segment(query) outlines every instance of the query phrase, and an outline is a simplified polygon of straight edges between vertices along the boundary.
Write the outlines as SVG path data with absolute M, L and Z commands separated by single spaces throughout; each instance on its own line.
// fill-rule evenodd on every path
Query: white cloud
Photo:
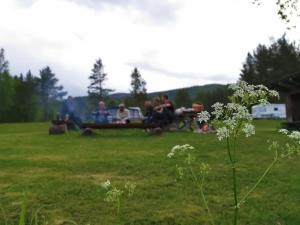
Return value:
M 270 36 L 279 37 L 286 31 L 284 24 L 277 19 L 274 4 L 266 3 L 260 7 L 252 5 L 251 1 L 221 0 L 202 1 L 187 0 L 183 1 L 125 0 L 103 1 L 99 4 L 94 0 L 0 0 L 0 47 L 5 47 L 11 71 L 16 74 L 31 69 L 36 75 L 42 67 L 49 65 L 57 75 L 60 81 L 71 94 L 82 95 L 86 94 L 89 74 L 95 60 L 101 57 L 105 66 L 105 71 L 108 75 L 107 86 L 118 91 L 129 91 L 130 74 L 134 66 L 138 67 L 146 81 L 149 91 L 158 90 L 209 83 L 221 83 L 232 82 L 238 78 L 240 69 L 248 51 L 252 51 L 259 43 L 269 43 Z M 299 30 L 288 31 L 288 37 L 294 39 L 299 36 Z

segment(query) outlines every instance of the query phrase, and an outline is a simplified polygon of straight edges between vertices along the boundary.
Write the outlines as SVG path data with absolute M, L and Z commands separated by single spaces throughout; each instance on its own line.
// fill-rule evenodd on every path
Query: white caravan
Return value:
M 259 119 L 260 118 L 286 118 L 286 108 L 285 104 L 269 104 L 265 105 L 256 105 L 252 106 L 252 117 L 255 118 Z

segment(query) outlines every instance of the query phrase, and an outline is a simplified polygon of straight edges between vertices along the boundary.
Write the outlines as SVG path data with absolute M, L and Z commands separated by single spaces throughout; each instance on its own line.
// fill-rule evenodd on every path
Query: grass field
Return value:
M 32 212 L 42 206 L 41 214 L 49 221 L 49 225 L 62 225 L 64 219 L 71 219 L 82 225 L 112 225 L 115 221 L 115 208 L 110 204 L 103 201 L 104 192 L 101 188 L 101 182 L 109 179 L 117 185 L 122 185 L 127 181 L 137 181 L 136 193 L 130 201 L 124 201 L 121 213 L 123 224 L 179 224 L 183 225 L 208 224 L 208 218 L 200 198 L 195 189 L 190 185 L 185 185 L 175 181 L 176 173 L 174 161 L 167 158 L 167 154 L 174 145 L 189 143 L 197 148 L 197 161 L 210 163 L 212 169 L 207 181 L 205 190 L 212 212 L 217 220 L 217 224 L 231 224 L 232 212 L 231 172 L 224 143 L 218 141 L 213 134 L 200 134 L 188 132 L 181 132 L 165 133 L 160 136 L 150 136 L 139 130 L 104 130 L 91 137 L 81 136 L 79 132 L 70 132 L 65 135 L 49 136 L 47 132 L 49 124 L 45 123 L 34 123 L 30 124 L 0 124 L 0 202 L 4 209 L 6 217 L 13 221 L 17 221 L 24 192 L 28 196 L 28 213 Z M 300 158 L 291 160 L 287 160 L 275 166 L 271 172 L 243 207 L 240 214 L 240 224 L 259 225 L 300 225 Z M 285 141 L 284 137 L 277 133 L 279 121 L 256 121 L 257 129 L 256 135 L 247 139 L 243 137 L 239 143 L 238 186 L 242 188 L 238 194 L 245 193 L 272 160 L 272 153 L 267 150 L 267 139 Z M 1 215 L 0 225 L 4 224 L 3 216 Z

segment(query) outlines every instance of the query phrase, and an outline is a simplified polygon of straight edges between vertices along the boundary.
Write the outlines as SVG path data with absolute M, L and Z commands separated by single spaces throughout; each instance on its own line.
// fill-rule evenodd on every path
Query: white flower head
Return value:
M 235 118 L 229 118 L 223 121 L 226 126 L 229 130 L 234 130 L 235 129 L 237 125 L 237 120 L 236 122 Z
M 254 125 L 247 123 L 246 123 L 242 129 L 242 130 L 245 134 L 246 137 L 250 137 L 250 136 L 255 134 L 255 129 Z
M 118 189 L 115 187 L 113 187 L 113 188 L 109 190 L 106 194 L 105 199 L 104 197 L 104 201 L 109 202 L 117 202 L 120 198 L 123 193 L 123 191 Z
M 298 131 L 292 131 L 291 134 L 288 135 L 289 138 L 296 140 L 300 140 L 300 132 Z
M 286 135 L 290 132 L 286 129 L 280 129 L 278 132 L 282 134 Z
M 125 188 L 128 192 L 128 197 L 132 197 L 134 193 L 136 186 L 137 186 L 135 182 L 131 183 L 133 182 L 128 182 L 125 184 Z
M 104 182 L 100 185 L 105 189 L 107 190 L 111 187 L 111 183 L 110 180 L 108 180 Z
M 183 144 L 185 145 L 178 145 L 174 146 L 171 150 L 167 155 L 168 158 L 171 158 L 175 156 L 176 152 L 183 153 L 188 151 L 191 150 L 195 149 L 194 147 L 188 144 Z
M 278 92 L 274 90 L 270 90 L 269 92 L 270 96 L 274 97 L 279 98 L 279 93 Z
M 270 104 L 267 99 L 263 98 L 261 99 L 259 99 L 259 103 L 264 106 L 268 105 L 269 104 Z
M 203 112 L 198 113 L 198 120 L 200 123 L 203 122 L 208 122 L 210 118 L 210 114 L 206 111 L 201 111 Z
M 217 102 L 211 106 L 214 110 L 212 113 L 215 117 L 217 119 L 218 119 L 222 116 L 224 112 L 224 107 L 223 109 L 224 104 Z
M 168 158 L 172 158 L 175 154 L 175 152 L 172 152 L 172 151 L 168 153 L 167 156 Z
M 225 138 L 229 137 L 230 133 L 228 129 L 225 127 L 221 127 L 217 129 L 217 134 L 216 134 L 219 141 L 223 140 Z

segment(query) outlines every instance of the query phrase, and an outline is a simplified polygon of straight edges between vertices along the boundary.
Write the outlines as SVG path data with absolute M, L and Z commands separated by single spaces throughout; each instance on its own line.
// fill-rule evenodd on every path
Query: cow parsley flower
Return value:
M 261 105 L 265 106 L 269 104 L 270 104 L 267 99 L 263 99 L 265 98 L 261 99 L 260 98 L 259 102 Z
M 279 93 L 277 91 L 273 90 L 269 90 L 269 92 L 270 96 L 274 97 L 279 98 Z
M 237 121 L 233 118 L 228 118 L 228 119 L 223 121 L 227 128 L 231 130 L 234 130 L 235 129 L 237 125 Z
M 246 123 L 242 129 L 242 130 L 245 134 L 246 137 L 250 137 L 250 136 L 255 134 L 255 128 L 252 124 Z
M 198 114 L 198 120 L 201 124 L 201 122 L 205 122 L 205 123 L 209 121 L 210 117 L 210 115 L 207 111 L 203 111 L 199 113 Z
M 104 182 L 100 185 L 105 189 L 107 190 L 111 187 L 111 183 L 110 180 L 108 180 Z
M 217 129 L 217 134 L 216 134 L 219 141 L 220 141 L 228 137 L 229 137 L 230 133 L 228 129 L 225 127 L 221 127 Z
M 221 116 L 222 118 L 222 116 L 224 112 L 224 107 L 223 109 L 224 104 L 217 102 L 215 104 L 211 106 L 214 110 L 212 113 L 213 116 L 214 114 L 215 118 L 215 119 L 219 119 Z
M 125 188 L 128 192 L 128 197 L 132 197 L 134 193 L 136 187 L 136 183 L 128 182 L 125 184 Z
M 104 201 L 109 202 L 118 202 L 120 198 L 123 193 L 123 191 L 118 189 L 115 187 L 114 187 L 106 193 L 106 198 L 105 196 Z
M 286 129 L 280 129 L 278 132 L 282 134 L 286 135 L 290 132 Z
M 292 131 L 291 134 L 288 135 L 289 138 L 296 140 L 300 140 L 300 132 L 298 131 Z
M 183 144 L 185 145 L 178 145 L 174 146 L 171 150 L 167 155 L 168 158 L 170 158 L 174 157 L 176 152 L 178 152 L 183 153 L 194 149 L 194 147 L 188 144 Z

